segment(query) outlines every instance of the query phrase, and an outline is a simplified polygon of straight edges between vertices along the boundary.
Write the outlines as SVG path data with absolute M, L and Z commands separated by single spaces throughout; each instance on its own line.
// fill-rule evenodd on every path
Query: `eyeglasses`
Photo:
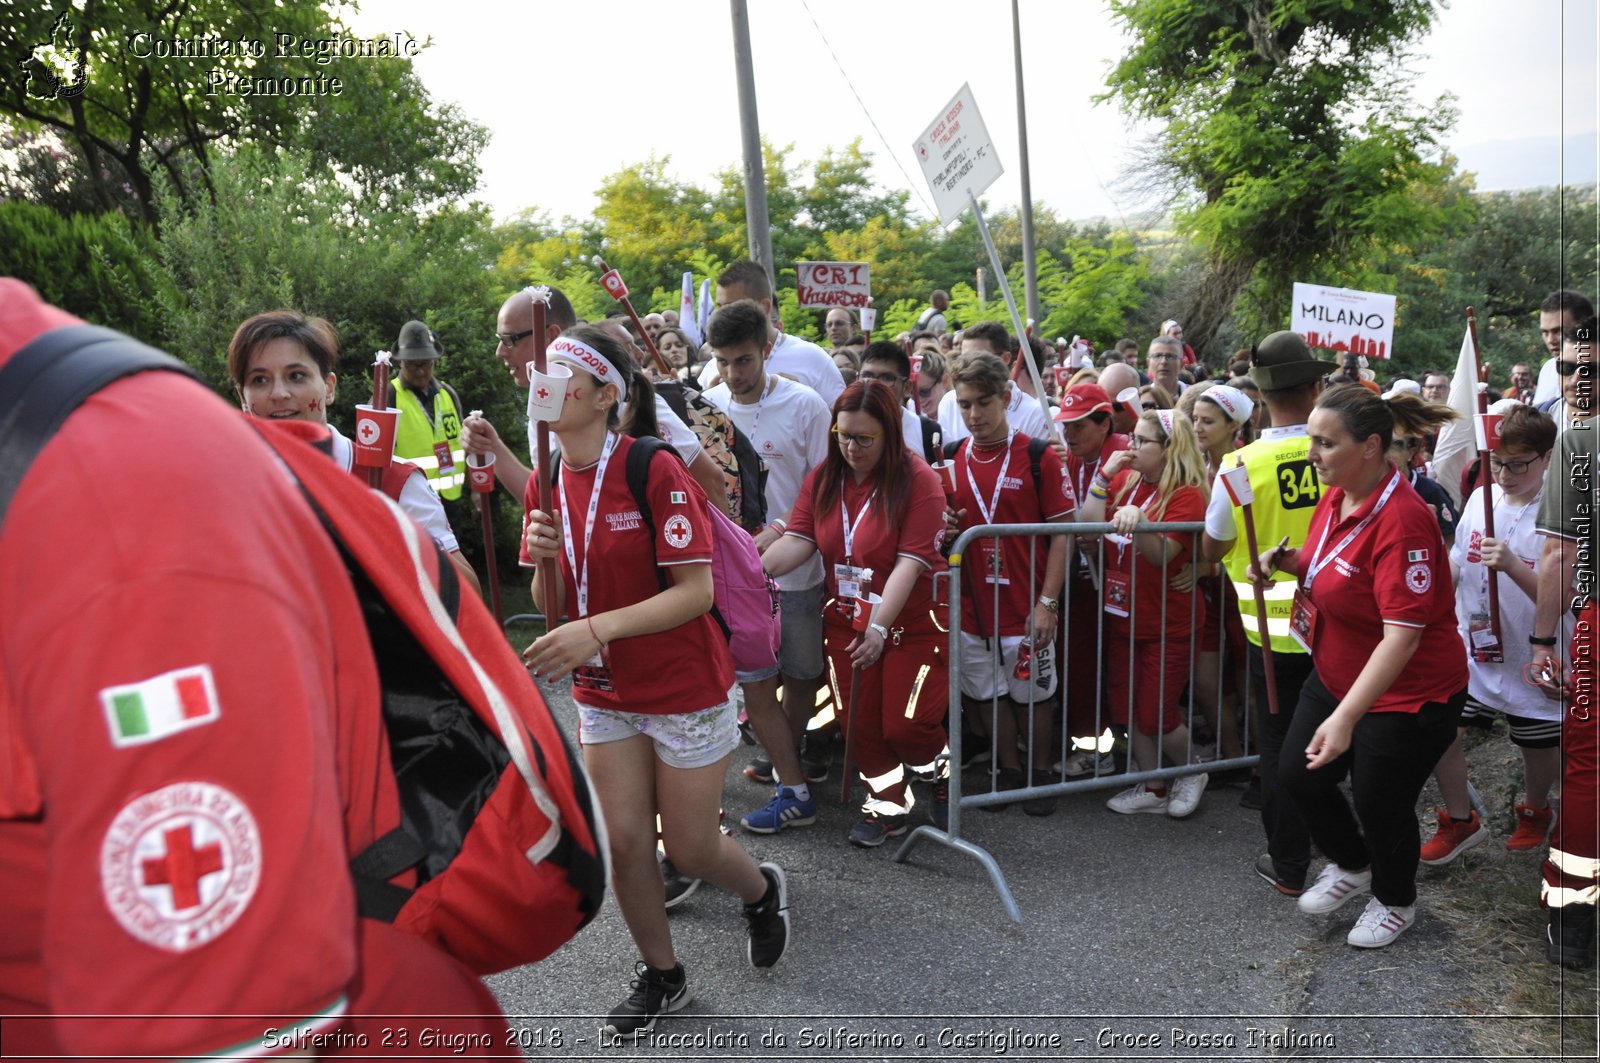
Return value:
M 936 382 L 925 387 L 919 386 L 916 390 L 919 397 L 925 399 L 931 398 L 940 384 Z
M 1562 376 L 1570 376 L 1576 374 L 1581 379 L 1593 379 L 1595 375 L 1595 362 L 1581 362 L 1558 359 L 1555 363 L 1557 373 Z
M 514 347 L 520 342 L 533 334 L 533 329 L 507 334 L 496 334 L 496 339 L 498 344 L 510 348 Z
M 1152 401 L 1147 402 L 1141 402 L 1141 409 L 1145 411 L 1155 411 L 1160 409 L 1159 405 Z
M 1421 445 L 1421 440 L 1415 439 L 1396 439 L 1395 444 L 1398 448 L 1408 450 L 1417 450 Z
M 1526 472 L 1533 464 L 1542 459 L 1543 455 L 1538 458 L 1533 459 L 1504 461 L 1491 455 L 1490 460 L 1491 469 L 1495 472 L 1505 471 L 1513 475 L 1520 475 Z
M 863 450 L 870 449 L 874 446 L 877 440 L 881 437 L 881 433 L 865 434 L 849 433 L 840 431 L 835 425 L 830 431 L 838 440 L 841 447 L 852 443 Z
M 903 382 L 906 378 L 894 373 L 872 372 L 863 370 L 858 373 L 858 380 L 882 382 L 889 385 L 893 385 Z
M 1152 353 L 1147 356 L 1147 360 L 1151 362 L 1162 361 L 1179 361 L 1182 356 L 1168 352 L 1163 353 Z
M 1146 445 L 1164 445 L 1162 440 L 1155 439 L 1134 435 L 1132 444 L 1136 447 L 1142 447 Z

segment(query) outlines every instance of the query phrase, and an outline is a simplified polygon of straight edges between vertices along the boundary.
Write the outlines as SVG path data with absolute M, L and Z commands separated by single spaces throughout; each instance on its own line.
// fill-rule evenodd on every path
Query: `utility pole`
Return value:
M 1023 253 L 1027 315 L 1037 328 L 1043 326 L 1038 294 L 1026 118 L 1020 22 L 1018 0 L 1012 0 L 1014 39 L 1014 60 L 1016 84 L 1021 186 L 1021 202 L 1020 219 L 1022 231 Z
M 775 267 L 772 254 L 769 218 L 764 180 L 764 167 L 758 119 L 751 44 L 746 0 L 730 0 L 731 8 L 743 155 L 744 185 L 749 253 L 751 260 L 762 266 L 775 290 Z

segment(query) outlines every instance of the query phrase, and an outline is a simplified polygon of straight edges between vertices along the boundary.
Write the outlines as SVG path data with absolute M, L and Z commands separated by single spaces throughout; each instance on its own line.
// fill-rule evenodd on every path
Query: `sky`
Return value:
M 429 91 L 491 129 L 480 196 L 502 218 L 532 208 L 556 218 L 591 214 L 605 176 L 653 156 L 667 160 L 670 176 L 709 189 L 713 172 L 742 163 L 730 9 L 727 0 L 609 0 L 597 4 L 546 0 L 514 7 L 416 0 L 365 0 L 350 25 L 363 34 L 407 32 L 434 42 L 414 63 Z M 911 189 L 914 210 L 936 215 L 911 145 L 965 81 L 970 85 L 1006 171 L 985 195 L 994 207 L 1014 206 L 1021 199 L 1011 5 L 1002 0 L 752 0 L 748 3 L 760 127 L 771 143 L 795 145 L 791 161 L 809 161 L 860 136 L 881 186 Z M 1445 141 L 1486 190 L 1596 181 L 1597 26 L 1594 0 L 1458 0 L 1438 13 L 1432 31 L 1417 49 L 1413 94 L 1422 101 L 1453 93 L 1460 116 Z M 1067 219 L 1133 220 L 1156 203 L 1123 174 L 1154 129 L 1132 125 L 1115 105 L 1092 102 L 1125 41 L 1098 0 L 1020 0 L 1032 198 Z

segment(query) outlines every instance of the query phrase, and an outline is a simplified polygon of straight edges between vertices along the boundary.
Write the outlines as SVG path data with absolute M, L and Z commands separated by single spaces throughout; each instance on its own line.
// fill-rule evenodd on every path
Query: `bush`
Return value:
M 90 322 L 116 328 L 146 341 L 156 341 L 157 326 L 152 310 L 159 272 L 155 267 L 153 242 L 143 230 L 135 230 L 125 215 L 118 213 L 60 215 L 47 207 L 21 201 L 0 202 L 0 274 L 20 278 L 34 287 L 45 300 Z

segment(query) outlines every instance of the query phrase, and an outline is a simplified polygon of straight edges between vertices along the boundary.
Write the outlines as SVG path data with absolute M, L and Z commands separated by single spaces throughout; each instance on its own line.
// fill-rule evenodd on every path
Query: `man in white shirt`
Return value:
M 811 388 L 766 371 L 766 355 L 772 344 L 767 312 L 753 300 L 736 300 L 716 310 L 707 329 L 722 382 L 705 393 L 705 398 L 724 410 L 762 456 L 767 468 L 765 495 L 770 524 L 755 537 L 761 551 L 780 538 L 807 473 L 828 458 L 831 410 Z M 817 810 L 798 758 L 799 743 L 811 714 L 824 668 L 822 615 L 825 584 L 823 564 L 819 553 L 796 570 L 778 578 L 782 635 L 778 665 L 770 674 L 737 674 L 744 691 L 746 711 L 776 775 L 777 792 L 769 804 L 742 817 L 741 825 L 752 832 L 769 834 L 814 822 Z M 775 693 L 780 671 L 784 692 L 781 708 Z
M 1038 400 L 1013 380 L 1008 385 L 1006 416 L 1011 427 L 1033 438 L 1050 439 L 1052 434 Z M 998 321 L 983 321 L 963 330 L 960 350 L 961 354 L 980 351 L 997 355 L 1010 369 L 1014 360 L 1009 331 Z M 937 418 L 945 444 L 970 435 L 961 416 L 953 391 L 947 391 L 940 401 Z
M 906 404 L 906 391 L 910 373 L 910 361 L 901 345 L 888 341 L 875 341 L 864 349 L 858 379 L 883 383 L 894 392 L 896 405 L 902 410 L 902 432 L 906 449 L 922 457 L 931 464 L 942 459 L 942 433 L 936 420 L 921 416 Z
M 931 306 L 925 309 L 916 321 L 916 329 L 931 332 L 937 336 L 948 332 L 948 325 L 944 312 L 949 307 L 949 294 L 943 290 L 934 290 L 930 298 Z
M 1182 365 L 1183 353 L 1181 342 L 1172 336 L 1160 336 L 1151 340 L 1147 350 L 1147 373 L 1152 383 L 1160 385 L 1175 401 L 1186 387 L 1179 376 Z
M 786 376 L 808 386 L 819 395 L 830 408 L 844 388 L 843 376 L 829 355 L 815 344 L 779 331 L 766 358 L 766 372 Z M 749 299 L 757 303 L 770 320 L 773 306 L 772 286 L 766 272 L 761 266 L 749 260 L 741 260 L 730 265 L 716 281 L 715 304 L 719 308 L 741 299 Z M 718 370 L 714 359 L 706 365 L 699 378 L 702 388 L 708 388 L 716 382 Z
M 1564 336 L 1576 323 L 1594 318 L 1596 313 L 1590 300 L 1579 292 L 1563 289 L 1548 294 L 1540 304 L 1539 327 L 1542 342 L 1550 356 L 1541 366 L 1533 400 L 1537 407 L 1561 396 L 1561 386 L 1555 362 L 1560 358 Z

